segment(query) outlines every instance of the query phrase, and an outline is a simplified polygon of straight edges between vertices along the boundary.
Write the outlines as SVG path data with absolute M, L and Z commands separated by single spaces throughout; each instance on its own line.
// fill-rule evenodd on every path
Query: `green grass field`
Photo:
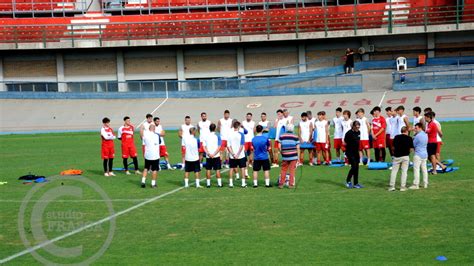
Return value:
M 297 190 L 270 188 L 221 188 L 180 190 L 117 217 L 112 242 L 94 263 L 103 264 L 280 264 L 434 264 L 438 255 L 446 256 L 450 265 L 474 265 L 474 168 L 473 164 L 474 122 L 450 122 L 443 125 L 445 143 L 442 154 L 445 159 L 453 158 L 460 171 L 430 177 L 430 188 L 404 192 L 386 192 L 390 171 L 369 171 L 363 166 L 360 179 L 365 188 L 348 190 L 343 186 L 348 168 L 303 167 L 303 176 L 296 175 L 301 180 Z M 24 225 L 19 227 L 19 213 L 24 198 L 32 188 L 40 185 L 24 185 L 16 178 L 29 173 L 51 176 L 71 167 L 85 170 L 84 176 L 98 184 L 107 194 L 116 213 L 146 200 L 176 189 L 182 185 L 183 172 L 178 170 L 159 172 L 158 189 L 139 188 L 140 176 L 134 175 L 129 176 L 116 172 L 117 177 L 104 177 L 102 173 L 99 133 L 71 133 L 66 134 L 16 135 L 0 136 L 0 181 L 9 181 L 0 187 L 0 260 L 26 249 L 19 232 L 24 230 L 26 239 L 34 246 L 42 240 L 33 234 L 42 227 L 48 239 L 63 235 L 84 223 L 97 221 L 110 215 L 104 200 L 88 186 L 78 180 L 64 179 L 47 183 L 25 203 Z M 58 257 L 58 250 L 38 249 L 38 255 L 56 263 L 75 263 L 91 257 L 102 246 L 112 226 L 109 221 L 54 243 L 61 248 L 83 246 L 79 256 L 68 258 Z M 48 204 L 37 220 L 34 210 L 39 209 L 44 199 L 42 192 L 49 191 L 51 197 L 70 187 L 82 188 L 82 198 L 64 196 Z M 168 132 L 166 139 L 172 162 L 178 162 L 180 157 L 179 142 L 175 132 Z M 28 254 L 12 260 L 6 264 L 41 264 L 34 256 Z M 115 167 L 121 167 L 120 149 L 117 141 Z M 410 169 L 407 182 L 410 186 L 414 175 Z M 272 169 L 271 176 L 274 181 L 279 169 Z M 63 217 L 68 213 L 80 214 L 79 217 Z M 73 250 L 66 250 L 64 254 L 74 254 Z

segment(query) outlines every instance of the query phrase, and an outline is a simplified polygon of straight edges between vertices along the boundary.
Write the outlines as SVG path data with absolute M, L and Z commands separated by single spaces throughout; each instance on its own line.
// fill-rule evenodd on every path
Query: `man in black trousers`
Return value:
M 359 168 L 360 157 L 359 153 L 360 131 L 360 124 L 357 120 L 352 123 L 352 128 L 345 134 L 344 138 L 344 142 L 346 146 L 346 150 L 345 154 L 351 166 L 351 167 L 347 176 L 346 183 L 346 188 L 363 188 L 363 186 L 359 184 L 358 180 Z M 353 183 L 351 182 L 353 177 Z

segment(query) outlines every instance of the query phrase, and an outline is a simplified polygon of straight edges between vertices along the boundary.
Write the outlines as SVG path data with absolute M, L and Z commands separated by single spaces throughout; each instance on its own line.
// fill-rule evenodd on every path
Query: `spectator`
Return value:
M 289 172 L 290 177 L 289 184 L 289 188 L 294 188 L 295 182 L 294 178 L 295 174 L 296 165 L 298 158 L 298 154 L 300 153 L 299 138 L 293 133 L 294 129 L 294 124 L 286 124 L 286 132 L 280 136 L 281 149 L 282 161 L 279 184 L 279 188 L 283 188 L 285 181 L 286 177 L 286 173 Z
M 408 188 L 416 190 L 419 189 L 420 173 L 420 165 L 422 170 L 423 178 L 424 188 L 428 188 L 428 178 L 427 163 L 426 165 L 428 155 L 427 152 L 427 148 L 428 138 L 427 134 L 423 130 L 423 124 L 419 122 L 415 124 L 414 130 L 416 134 L 413 141 L 415 152 L 415 156 L 414 154 L 413 160 L 414 166 L 413 164 L 414 178 L 413 185 Z
M 346 183 L 346 188 L 363 188 L 363 186 L 359 184 L 358 178 L 359 170 L 359 163 L 360 157 L 359 153 L 360 137 L 360 127 L 361 125 L 359 121 L 354 121 L 352 124 L 352 128 L 345 134 L 344 139 L 344 144 L 346 148 L 345 154 L 348 160 L 351 167 L 347 176 Z M 351 182 L 353 178 L 353 183 Z
M 346 74 L 353 73 L 354 73 L 354 52 L 352 49 L 348 48 L 346 49 L 345 58 L 345 62 L 344 69 Z
M 395 184 L 398 171 L 401 167 L 402 172 L 401 175 L 401 184 L 400 191 L 407 191 L 406 185 L 407 173 L 409 165 L 409 156 L 410 152 L 414 147 L 412 138 L 408 134 L 408 127 L 404 125 L 401 129 L 401 134 L 396 136 L 393 141 L 393 154 L 394 154 L 391 174 L 389 191 L 395 191 Z

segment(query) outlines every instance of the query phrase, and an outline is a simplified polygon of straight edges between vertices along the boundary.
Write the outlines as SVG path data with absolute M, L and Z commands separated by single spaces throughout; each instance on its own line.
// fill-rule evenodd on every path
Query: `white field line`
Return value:
M 168 94 L 166 94 L 166 98 L 149 114 L 152 114 L 153 115 L 160 107 L 166 103 L 169 97 L 168 98 Z M 147 120 L 145 119 L 136 127 L 139 128 L 140 128 L 142 124 Z
M 382 108 L 382 104 L 387 92 L 389 91 L 385 91 L 383 94 L 383 95 L 378 105 L 381 109 Z
M 111 220 L 117 217 L 130 212 L 143 206 L 153 202 L 162 198 L 180 191 L 184 189 L 184 186 L 183 186 L 149 199 L 145 201 L 126 209 L 104 218 L 95 222 L 79 228 L 65 234 L 39 244 L 12 255 L 1 260 L 0 259 L 0 264 L 3 264 L 17 258 L 30 253 L 48 245 L 52 243 L 56 242 L 74 235 L 83 231 L 87 229 L 101 224 Z M 224 173 L 228 171 L 228 169 L 226 169 L 221 172 Z M 195 184 L 194 181 L 191 185 Z

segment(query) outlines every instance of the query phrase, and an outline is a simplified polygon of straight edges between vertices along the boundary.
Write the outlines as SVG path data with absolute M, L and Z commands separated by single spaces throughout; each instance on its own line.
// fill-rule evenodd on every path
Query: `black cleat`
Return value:
M 265 185 L 266 188 L 270 188 L 274 186 L 271 185 Z
M 151 185 L 153 186 L 150 188 L 155 189 L 158 187 L 156 185 Z
M 146 187 L 145 183 L 141 183 L 141 188 L 145 188 Z
M 211 188 L 210 184 L 209 186 L 206 186 L 206 188 Z
M 253 188 L 258 188 L 258 185 L 253 185 Z
M 220 185 L 220 187 L 218 184 L 218 188 L 222 188 L 224 186 Z

